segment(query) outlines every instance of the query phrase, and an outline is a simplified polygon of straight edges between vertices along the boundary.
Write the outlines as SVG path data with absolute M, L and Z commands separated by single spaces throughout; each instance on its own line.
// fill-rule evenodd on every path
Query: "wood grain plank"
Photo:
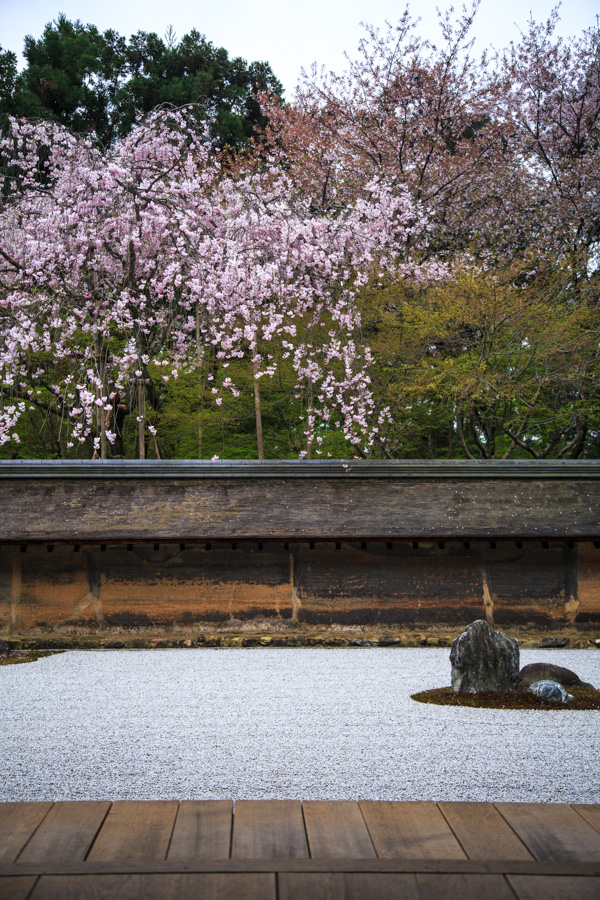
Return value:
M 14 861 L 52 807 L 52 802 L 2 802 L 0 806 L 0 862 L 10 862 Z
M 166 875 L 93 875 L 71 876 L 42 876 L 29 900 L 109 900 L 200 900 L 270 900 L 276 900 L 276 876 L 271 873 L 243 874 L 230 873 L 196 874 L 179 873 Z
M 495 803 L 496 807 L 536 859 L 543 860 L 600 860 L 600 834 L 581 816 L 567 804 L 523 803 L 503 803 Z
M 469 859 L 500 859 L 521 860 L 532 859 L 532 855 L 527 849 L 495 807 L 490 803 L 460 802 L 439 802 L 438 806 Z
M 353 900 L 411 900 L 420 900 L 415 876 L 411 874 L 357 873 L 286 873 L 280 875 L 278 881 L 278 900 Z
M 290 800 L 275 800 L 271 801 L 237 801 L 235 805 L 233 826 L 232 859 L 308 858 L 309 855 L 300 801 Z
M 178 801 L 116 801 L 112 805 L 109 813 L 87 857 L 87 861 L 114 860 L 165 860 L 178 809 Z
M 170 860 L 226 859 L 230 857 L 233 816 L 233 802 L 228 801 L 181 801 L 167 857 Z
M 279 900 L 366 900 L 370 898 L 378 900 L 454 900 L 480 900 L 484 897 L 488 900 L 514 900 L 513 894 L 503 875 L 440 875 L 365 873 L 332 874 L 328 873 L 286 873 L 279 876 Z
M 55 803 L 18 857 L 18 863 L 32 863 L 64 861 L 83 861 L 110 808 L 110 802 L 90 801 L 61 801 Z
M 353 859 L 376 858 L 376 853 L 358 803 L 349 801 L 304 801 L 302 807 L 311 858 L 344 858 Z
M 434 802 L 403 801 L 362 801 L 360 806 L 377 853 L 380 858 L 455 859 L 465 859 L 466 855 Z
M 529 860 L 525 861 L 442 860 L 410 859 L 325 860 L 277 858 L 273 859 L 262 859 L 167 861 L 163 860 L 80 862 L 29 864 L 8 863 L 0 865 L 0 877 L 36 876 L 124 875 L 238 873 L 298 873 L 433 874 L 532 875 L 586 877 L 600 877 L 600 862 L 546 861 Z
M 597 900 L 600 896 L 600 878 L 569 876 L 551 876 L 507 875 L 506 878 L 519 900 Z
M 3 900 L 26 900 L 28 899 L 37 880 L 37 876 L 15 876 L 13 877 L 4 877 L 0 878 L 0 897 Z
M 419 900 L 476 900 L 514 900 L 514 896 L 503 875 L 471 874 L 467 875 L 457 874 L 415 874 Z
M 572 804 L 572 808 L 576 810 L 596 831 L 600 832 L 600 804 Z

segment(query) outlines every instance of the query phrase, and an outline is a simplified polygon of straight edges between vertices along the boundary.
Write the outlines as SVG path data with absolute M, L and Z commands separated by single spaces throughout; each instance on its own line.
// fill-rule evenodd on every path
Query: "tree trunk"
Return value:
M 104 409 L 104 400 L 101 405 L 96 405 L 97 423 L 97 428 L 100 441 L 100 458 L 104 461 L 107 457 L 106 418 L 106 412 Z M 100 377 L 101 385 L 96 387 L 96 394 L 97 400 L 101 400 L 106 393 L 105 388 L 105 370 L 102 343 L 97 335 L 96 342 L 96 352 Z
M 111 409 L 107 414 L 105 420 L 105 428 L 114 432 L 115 436 L 111 450 L 111 456 L 114 458 L 124 458 L 125 454 L 124 448 L 123 435 L 124 420 L 128 410 L 127 405 L 121 402 L 120 394 L 117 392 L 113 400 L 113 404 Z
M 312 380 L 309 380 L 308 389 L 307 421 L 309 433 L 307 437 L 306 454 L 306 459 L 311 460 L 312 458 L 313 428 L 313 389 Z
M 468 459 L 473 459 L 475 458 L 470 451 L 467 445 L 464 433 L 463 426 L 462 413 L 462 409 L 459 407 L 455 417 L 457 432 L 460 442 L 465 454 Z
M 436 436 L 434 427 L 429 427 L 427 431 L 427 454 L 429 459 L 435 459 L 436 443 Z
M 106 414 L 104 408 L 104 403 L 101 407 L 99 404 L 96 408 L 97 428 L 100 440 L 100 459 L 105 460 L 107 456 L 106 420 Z M 102 399 L 103 389 L 97 386 L 96 391 L 96 395 L 98 400 Z
M 145 459 L 145 388 L 143 379 L 139 377 L 138 382 L 138 438 L 139 447 L 138 454 L 138 458 L 142 460 Z
M 256 425 L 257 441 L 258 457 L 259 461 L 264 459 L 264 449 L 263 438 L 262 419 L 260 395 L 260 390 L 257 376 L 259 371 L 259 366 L 258 362 L 254 362 L 253 371 L 254 376 L 253 380 L 255 405 Z
M 153 434 L 152 437 L 155 450 L 155 455 L 157 460 L 160 460 L 161 458 L 160 450 L 157 439 L 156 434 Z

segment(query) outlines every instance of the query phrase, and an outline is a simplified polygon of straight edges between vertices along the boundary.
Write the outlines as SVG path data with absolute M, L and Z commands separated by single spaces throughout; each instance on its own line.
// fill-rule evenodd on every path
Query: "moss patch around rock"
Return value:
M 0 666 L 6 666 L 32 662 L 36 660 L 63 652 L 62 650 L 47 650 L 45 651 L 18 651 L 14 652 L 8 657 L 0 659 Z
M 416 693 L 412 695 L 412 699 L 422 703 L 451 706 L 513 710 L 600 710 L 600 691 L 593 688 L 579 687 L 568 687 L 568 693 L 572 694 L 574 699 L 565 704 L 558 702 L 545 701 L 530 693 L 524 688 L 506 692 L 455 693 L 450 686 Z

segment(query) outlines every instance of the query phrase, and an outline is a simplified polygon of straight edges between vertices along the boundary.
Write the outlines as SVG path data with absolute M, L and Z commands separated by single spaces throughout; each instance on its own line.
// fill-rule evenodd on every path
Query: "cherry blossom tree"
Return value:
M 353 201 L 374 177 L 384 177 L 392 190 L 406 193 L 428 212 L 428 239 L 420 244 L 425 257 L 452 255 L 470 246 L 490 217 L 490 209 L 497 213 L 498 181 L 512 167 L 508 144 L 510 125 L 495 116 L 502 85 L 500 74 L 488 65 L 487 56 L 475 57 L 469 35 L 478 2 L 454 22 L 450 14 L 440 19 L 440 44 L 419 38 L 418 25 L 407 8 L 399 23 L 381 30 L 368 26 L 355 58 L 349 58 L 347 72 L 326 74 L 315 68 L 301 79 L 293 104 L 284 107 L 276 97 L 262 97 L 270 123 L 266 136 L 271 145 L 279 148 L 289 167 L 317 206 L 337 208 Z
M 469 33 L 478 1 L 459 19 L 442 15 L 440 44 L 421 39 L 407 9 L 396 28 L 370 29 L 344 75 L 309 73 L 290 106 L 267 94 L 261 99 L 270 124 L 254 153 L 220 161 L 190 108 L 158 110 L 105 152 L 54 124 L 14 121 L 0 144 L 0 389 L 0 444 L 12 440 L 29 405 L 60 421 L 71 450 L 93 438 L 96 454 L 119 453 L 120 422 L 126 409 L 137 409 L 140 456 L 154 427 L 152 410 L 180 372 L 192 373 L 218 406 L 237 393 L 241 360 L 250 368 L 259 459 L 263 457 L 261 387 L 285 366 L 303 409 L 304 456 L 323 453 L 323 436 L 338 431 L 358 456 L 384 452 L 383 438 L 392 433 L 390 392 L 412 399 L 424 387 L 430 423 L 443 414 L 453 443 L 464 454 L 529 453 L 533 456 L 584 452 L 596 403 L 599 209 L 600 29 L 596 26 L 574 41 L 555 37 L 556 13 L 545 24 L 531 23 L 519 42 L 490 60 L 474 55 Z M 454 391 L 430 373 L 450 370 L 438 363 L 452 335 L 487 334 L 483 320 L 497 333 L 497 284 L 521 327 L 510 333 L 494 385 L 474 396 L 494 357 L 454 343 L 451 357 L 462 387 Z M 379 324 L 362 313 L 384 308 L 388 332 L 399 330 L 418 363 L 404 366 L 399 346 L 390 348 L 389 362 L 373 364 Z M 516 373 L 531 347 L 544 348 L 526 372 L 545 364 L 552 375 L 531 383 L 525 407 Z M 577 349 L 579 378 L 565 375 L 564 328 L 546 325 L 563 317 L 569 324 L 569 347 Z M 535 316 L 523 317 L 518 311 L 524 295 L 535 297 Z M 466 305 L 460 298 L 467 289 L 482 300 Z M 393 372 L 416 381 L 396 387 Z M 390 453 L 402 454 L 402 441 L 395 436 Z
M 600 240 L 600 26 L 598 22 L 577 38 L 566 41 L 555 35 L 559 12 L 557 8 L 544 24 L 530 20 L 528 29 L 518 44 L 513 44 L 503 55 L 504 84 L 500 114 L 513 123 L 513 139 L 521 165 L 527 175 L 534 213 L 537 233 L 542 236 L 541 249 L 570 258 L 576 269 L 582 271 L 597 267 L 597 257 Z
M 600 28 L 597 23 L 577 38 L 566 40 L 556 37 L 557 9 L 545 23 L 531 20 L 525 34 L 507 50 L 493 56 L 475 54 L 469 33 L 480 2 L 475 0 L 471 9 L 454 19 L 452 12 L 440 17 L 439 43 L 422 39 L 408 7 L 397 25 L 379 29 L 370 26 L 343 74 L 326 73 L 316 68 L 302 77 L 293 103 L 285 107 L 276 97 L 265 95 L 262 100 L 270 122 L 266 137 L 270 145 L 278 148 L 296 183 L 301 184 L 316 206 L 337 207 L 350 203 L 374 176 L 384 177 L 392 190 L 404 191 L 428 212 L 429 239 L 421 245 L 426 255 L 447 259 L 468 253 L 491 265 L 505 265 L 531 249 L 531 257 L 584 250 L 585 256 L 595 256 L 599 236 L 598 132 L 600 117 Z
M 147 366 L 178 333 L 178 324 L 190 303 L 187 278 L 189 273 L 187 219 L 193 209 L 196 245 L 209 225 L 210 209 L 208 195 L 219 169 L 210 158 L 209 144 L 190 127 L 183 112 L 156 113 L 133 134 L 105 153 L 53 123 L 14 122 L 2 144 L 3 200 L 0 229 L 3 342 L 0 365 L 2 383 L 12 400 L 4 404 L 1 441 L 7 441 L 25 404 L 44 403 L 70 423 L 70 445 L 83 441 L 95 429 L 96 452 L 106 456 L 106 441 L 115 440 L 109 425 L 117 397 L 125 393 L 132 378 L 148 381 Z M 48 361 L 53 367 L 55 383 L 48 383 Z
M 260 459 L 262 455 L 259 379 L 274 375 L 277 367 L 276 350 L 282 341 L 283 358 L 290 357 L 297 376 L 297 390 L 305 390 L 309 398 L 306 431 L 308 455 L 314 442 L 322 443 L 314 434 L 316 420 L 323 424 L 336 422 L 352 445 L 371 447 L 386 411 L 379 411 L 376 416 L 367 371 L 372 361 L 369 350 L 355 341 L 360 322 L 356 304 L 356 290 L 364 283 L 376 260 L 379 269 L 399 272 L 398 257 L 420 218 L 406 196 L 393 197 L 383 184 L 368 185 L 368 195 L 337 214 L 311 209 L 309 199 L 296 190 L 289 177 L 277 167 L 267 166 L 239 178 L 223 180 L 213 198 L 223 217 L 216 233 L 204 287 L 206 335 L 218 346 L 218 357 L 224 361 L 247 354 L 252 358 Z M 230 377 L 212 390 L 235 389 Z
M 314 210 L 278 166 L 269 164 L 234 175 L 222 172 L 208 142 L 185 110 L 157 112 L 106 153 L 51 123 L 12 122 L 12 130 L 2 143 L 3 201 L 0 223 L 2 345 L 0 371 L 4 394 L 1 441 L 9 441 L 26 404 L 49 406 L 69 424 L 69 447 L 94 435 L 95 452 L 103 458 L 117 435 L 113 427 L 121 398 L 137 383 L 140 456 L 145 442 L 144 397 L 157 380 L 175 377 L 179 369 L 201 366 L 207 347 L 214 349 L 225 370 L 229 359 L 249 354 L 253 364 L 260 454 L 260 378 L 274 374 L 277 366 L 275 347 L 281 340 L 298 376 L 298 387 L 307 382 L 314 398 L 307 424 L 307 442 L 311 447 L 316 416 L 326 423 L 335 411 L 350 443 L 368 448 L 377 436 L 377 419 L 368 385 L 369 351 L 355 341 L 358 322 L 354 293 L 374 266 L 397 269 L 400 252 L 422 216 L 404 194 L 392 196 L 383 183 L 373 182 L 350 208 L 336 213 Z M 212 389 L 219 404 L 223 390 L 237 390 L 226 375 Z M 309 336 L 326 328 L 327 336 L 316 341 Z

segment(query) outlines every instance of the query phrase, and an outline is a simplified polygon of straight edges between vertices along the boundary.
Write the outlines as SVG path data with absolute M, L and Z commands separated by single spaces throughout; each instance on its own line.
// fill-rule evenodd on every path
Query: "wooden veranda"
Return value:
M 455 802 L 239 801 L 200 801 L 35 802 L 0 804 L 0 897 L 4 900 L 67 900 L 86 898 L 186 900 L 190 898 L 265 900 L 382 900 L 389 898 L 436 900 L 447 898 L 498 900 L 597 900 L 600 896 L 600 804 L 482 803 Z

